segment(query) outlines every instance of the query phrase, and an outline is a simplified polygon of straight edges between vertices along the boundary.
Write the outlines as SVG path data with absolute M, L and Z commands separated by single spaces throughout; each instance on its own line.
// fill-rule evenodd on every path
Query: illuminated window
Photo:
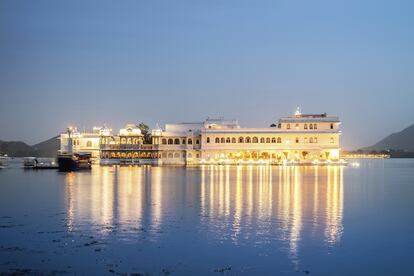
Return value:
M 190 139 L 192 138 L 188 139 L 188 144 L 190 144 L 191 146 L 192 142 L 192 139 Z
M 243 137 L 239 137 L 239 143 L 244 143 L 244 138 Z
M 236 143 L 236 138 L 234 136 L 231 140 L 232 143 Z
M 215 143 L 220 143 L 220 140 L 217 136 L 215 139 Z
M 177 138 L 174 140 L 174 144 L 180 144 L 180 142 L 178 138 Z
M 210 143 L 210 137 L 207 137 L 207 138 L 206 142 L 209 143 Z
M 254 143 L 258 143 L 258 138 L 257 137 L 253 137 L 252 142 Z
M 265 138 L 262 137 L 260 140 L 260 143 L 265 143 Z
M 282 140 L 279 136 L 277 139 L 277 143 L 282 143 Z

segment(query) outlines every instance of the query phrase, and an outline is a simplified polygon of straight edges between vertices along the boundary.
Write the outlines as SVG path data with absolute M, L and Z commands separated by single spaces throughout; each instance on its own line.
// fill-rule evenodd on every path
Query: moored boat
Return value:
M 91 157 L 92 157 L 90 153 L 75 153 L 71 154 L 61 154 L 57 156 L 59 171 L 75 171 L 80 170 L 91 169 Z
M 8 165 L 8 161 L 9 157 L 6 155 L 2 156 L 0 156 L 0 169 L 3 168 L 7 167 Z

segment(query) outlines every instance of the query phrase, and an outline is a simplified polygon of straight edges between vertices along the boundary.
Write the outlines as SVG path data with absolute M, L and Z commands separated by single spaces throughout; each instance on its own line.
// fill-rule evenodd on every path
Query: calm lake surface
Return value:
M 332 167 L 209 166 L 192 168 L 176 167 L 106 167 L 94 166 L 90 172 L 62 173 L 52 170 L 35 171 L 19 169 L 19 164 L 11 164 L 9 168 L 0 170 L 0 273 L 57 274 L 131 274 L 136 273 L 154 275 L 399 275 L 414 275 L 414 160 L 391 159 L 387 160 L 358 160 L 360 166 Z

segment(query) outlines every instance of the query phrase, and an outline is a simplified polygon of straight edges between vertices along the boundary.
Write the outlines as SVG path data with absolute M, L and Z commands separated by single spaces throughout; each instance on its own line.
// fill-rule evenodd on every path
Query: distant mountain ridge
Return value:
M 401 150 L 410 152 L 414 152 L 414 124 L 399 132 L 394 133 L 386 137 L 375 144 L 370 146 L 363 149 L 370 150 Z
M 0 155 L 6 154 L 11 157 L 23 157 L 27 156 L 42 157 L 54 157 L 57 153 L 60 146 L 60 143 L 57 136 L 54 137 L 40 143 L 33 145 L 32 146 L 20 141 L 0 141 Z

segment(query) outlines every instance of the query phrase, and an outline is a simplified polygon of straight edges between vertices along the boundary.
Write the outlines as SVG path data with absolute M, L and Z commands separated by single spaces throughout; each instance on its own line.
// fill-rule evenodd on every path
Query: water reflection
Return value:
M 281 245 L 295 266 L 299 266 L 300 249 L 304 241 L 316 241 L 327 246 L 333 246 L 339 242 L 343 231 L 343 167 L 331 166 L 320 167 L 268 166 L 224 166 L 206 165 L 198 168 L 128 167 L 94 167 L 91 172 L 69 173 L 65 175 L 66 184 L 67 224 L 68 231 L 88 229 L 103 236 L 114 233 L 127 240 L 133 240 L 140 235 L 147 235 L 151 241 L 158 241 L 163 238 L 164 229 L 178 228 L 183 224 L 187 224 L 188 230 L 208 238 L 240 245 L 252 243 L 255 247 L 270 244 Z

